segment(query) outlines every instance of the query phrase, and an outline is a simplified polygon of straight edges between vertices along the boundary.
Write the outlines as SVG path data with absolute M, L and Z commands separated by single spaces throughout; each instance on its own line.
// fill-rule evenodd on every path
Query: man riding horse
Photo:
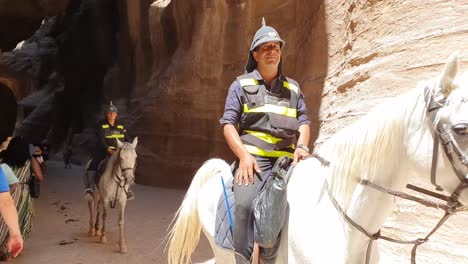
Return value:
M 99 122 L 96 131 L 98 142 L 92 159 L 86 172 L 85 183 L 85 196 L 90 196 L 87 198 L 92 198 L 95 186 L 99 179 L 99 168 L 104 167 L 103 164 L 105 164 L 110 156 L 117 150 L 117 138 L 121 141 L 127 141 L 126 130 L 123 125 L 123 124 L 117 121 L 118 109 L 111 101 L 106 110 L 105 115 L 105 120 Z M 129 190 L 127 194 L 127 199 L 133 199 L 134 197 L 133 192 Z
M 252 202 L 270 174 L 277 159 L 282 156 L 289 156 L 296 162 L 309 154 L 308 143 L 309 145 L 310 124 L 305 103 L 297 82 L 283 75 L 281 52 L 285 42 L 281 39 L 275 29 L 266 25 L 263 20 L 263 26 L 256 32 L 250 48 L 246 68 L 246 74 L 237 77 L 230 87 L 226 101 L 224 114 L 220 121 L 228 144 L 238 159 L 235 177 L 234 193 L 236 202 L 234 228 L 234 249 L 242 255 L 236 255 L 236 263 L 247 263 L 247 259 L 250 259 L 252 252 L 249 246 L 249 225 L 251 225 Z

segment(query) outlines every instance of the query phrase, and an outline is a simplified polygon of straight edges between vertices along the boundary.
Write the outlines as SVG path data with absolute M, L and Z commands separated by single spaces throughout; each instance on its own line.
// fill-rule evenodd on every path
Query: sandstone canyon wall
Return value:
M 133 136 L 139 136 L 137 183 L 176 187 L 187 187 L 196 169 L 210 157 L 234 159 L 224 141 L 218 121 L 222 114 L 228 87 L 235 77 L 243 73 L 250 43 L 264 16 L 268 24 L 276 28 L 286 43 L 283 53 L 285 74 L 297 80 L 305 94 L 312 122 L 312 140 L 318 139 L 318 145 L 339 130 L 366 113 L 385 98 L 399 94 L 416 86 L 417 81 L 438 76 L 449 54 L 459 50 L 461 70 L 466 70 L 468 34 L 468 0 L 441 1 L 365 0 L 159 0 L 157 6 L 148 0 L 127 0 L 115 1 L 73 0 L 65 11 L 66 1 L 0 1 L 0 48 L 5 52 L 0 61 L 0 113 L 7 112 L 25 97 L 31 102 L 38 91 L 43 95 L 42 114 L 34 114 L 35 122 L 24 122 L 20 130 L 49 133 L 40 126 L 44 113 L 56 113 L 69 122 L 56 125 L 55 132 L 63 136 L 77 121 L 85 132 L 77 141 L 85 143 L 92 121 L 101 115 L 98 104 L 114 98 Z M 468 249 L 463 238 L 467 235 L 462 228 L 468 221 L 464 214 L 450 220 L 433 241 L 421 247 L 418 259 L 422 263 L 466 263 Z M 420 237 L 435 225 L 438 213 L 400 200 L 398 209 L 387 223 L 385 231 L 409 239 Z M 54 75 L 54 69 L 33 66 L 44 65 L 22 55 L 33 50 L 31 58 L 37 58 L 46 46 L 53 46 L 52 54 L 58 53 L 55 65 L 64 90 L 53 90 L 54 99 L 37 87 L 38 69 L 47 69 L 42 82 L 48 86 Z M 5 54 L 39 27 L 44 17 L 59 14 L 51 39 L 34 39 Z M 407 263 L 410 252 L 410 247 L 383 242 L 382 263 Z M 103 65 L 94 62 L 95 56 L 104 56 L 103 50 L 109 53 Z M 47 108 L 54 101 L 62 106 Z
M 450 54 L 459 50 L 461 71 L 468 70 L 466 61 L 468 37 L 468 1 L 405 1 L 401 0 L 387 1 L 247 1 L 174 1 L 166 8 L 151 8 L 149 19 L 153 65 L 151 75 L 147 82 L 135 86 L 134 92 L 141 108 L 134 128 L 141 136 L 139 175 L 144 177 L 141 182 L 160 185 L 186 184 L 204 160 L 216 156 L 231 158 L 217 121 L 222 113 L 228 87 L 235 76 L 242 73 L 251 39 L 264 15 L 269 25 L 275 26 L 286 43 L 284 53 L 285 73 L 298 81 L 305 95 L 313 123 L 313 137 L 319 145 L 337 131 L 368 112 L 372 107 L 388 97 L 400 94 L 415 87 L 418 81 L 438 76 Z M 468 215 L 461 213 L 448 221 L 429 242 L 418 249 L 417 263 L 466 263 L 468 246 L 463 239 L 467 234 L 462 228 L 468 221 Z M 397 198 L 397 209 L 385 224 L 383 233 L 392 237 L 409 240 L 425 236 L 436 224 L 443 212 Z M 380 241 L 381 263 L 410 263 L 411 246 Z M 146 35 L 142 34 L 142 40 L 147 41 Z
M 266 18 L 267 24 L 277 28 L 286 43 L 284 51 L 284 73 L 299 81 L 310 106 L 310 115 L 314 122 L 314 136 L 318 133 L 318 113 L 323 84 L 326 76 L 328 59 L 328 47 L 325 20 L 325 5 L 320 1 L 174 1 L 165 8 L 152 7 L 149 14 L 151 43 L 150 50 L 154 60 L 151 75 L 146 83 L 136 86 L 134 92 L 137 98 L 141 98 L 142 111 L 138 121 L 134 123 L 135 134 L 141 136 L 140 154 L 139 158 L 140 174 L 146 175 L 140 182 L 159 185 L 184 185 L 189 182 L 195 170 L 206 160 L 211 157 L 221 157 L 233 160 L 222 136 L 218 121 L 223 112 L 225 99 L 228 88 L 235 77 L 243 73 L 249 47 L 254 33 L 260 26 L 262 17 Z M 146 75 L 146 71 L 136 71 L 136 81 L 143 79 L 139 74 Z M 146 65 L 146 58 L 142 56 L 135 56 L 139 65 L 138 58 L 142 60 L 140 65 Z M 137 33 L 129 35 L 139 36 L 146 40 L 146 35 Z
M 228 87 L 234 78 L 243 72 L 251 39 L 265 16 L 268 25 L 276 27 L 286 44 L 283 54 L 285 74 L 297 80 L 305 94 L 312 122 L 312 139 L 320 143 L 341 128 L 367 112 L 386 97 L 395 95 L 414 87 L 417 81 L 437 75 L 449 54 L 458 49 L 463 57 L 467 34 L 465 13 L 468 5 L 466 1 L 356 1 L 351 0 L 329 1 L 284 0 L 258 1 L 249 0 L 159 1 L 151 6 L 152 1 L 114 1 L 72 0 L 66 9 L 56 1 L 19 2 L 15 6 L 6 1 L 0 1 L 0 12 L 12 23 L 22 17 L 32 17 L 27 21 L 35 21 L 48 15 L 59 14 L 55 21 L 49 19 L 43 26 L 54 24 L 48 36 L 37 38 L 38 33 L 11 52 L 4 52 L 0 70 L 0 81 L 11 90 L 18 101 L 38 90 L 38 77 L 43 84 L 52 78 L 55 69 L 63 80 L 64 89 L 54 101 L 65 98 L 56 112 L 66 113 L 70 109 L 76 109 L 71 115 L 80 125 L 79 132 L 92 124 L 95 118 L 101 116 L 98 104 L 113 98 L 122 110 L 120 115 L 128 125 L 132 135 L 140 136 L 138 183 L 168 186 L 187 186 L 194 172 L 205 159 L 217 156 L 232 160 L 232 156 L 224 141 L 218 120 L 222 114 Z M 7 41 L 0 41 L 3 49 L 13 48 L 12 42 L 20 42 L 24 26 L 20 25 Z M 43 67 L 44 58 L 55 66 Z M 58 131 L 66 134 L 68 123 Z M 8 28 L 3 23 L 0 32 L 7 32 Z M 465 60 L 461 59 L 461 67 L 465 66 Z
M 227 89 L 234 78 L 243 72 L 249 46 L 253 35 L 260 25 L 261 18 L 265 17 L 268 24 L 276 28 L 286 43 L 283 56 L 285 73 L 298 81 L 306 97 L 310 116 L 313 121 L 313 139 L 317 138 L 320 130 L 319 144 L 339 129 L 369 111 L 371 107 L 384 99 L 415 87 L 417 81 L 438 75 L 448 55 L 459 49 L 462 55 L 466 54 L 467 18 L 463 15 L 468 6 L 465 1 L 304 1 L 207 1 L 174 1 L 165 8 L 151 7 L 148 12 L 139 4 L 128 2 L 129 32 L 134 50 L 134 100 L 141 109 L 136 116 L 138 120 L 133 123 L 135 134 L 142 136 L 140 148 L 140 182 L 158 185 L 184 185 L 189 182 L 195 170 L 205 160 L 211 157 L 233 158 L 223 138 L 217 121 L 222 114 Z

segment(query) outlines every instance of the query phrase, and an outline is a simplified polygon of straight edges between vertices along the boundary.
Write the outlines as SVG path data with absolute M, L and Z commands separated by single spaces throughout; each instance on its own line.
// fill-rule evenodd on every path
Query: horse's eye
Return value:
M 468 123 L 459 123 L 461 124 L 457 124 L 452 127 L 453 131 L 460 135 L 468 135 Z

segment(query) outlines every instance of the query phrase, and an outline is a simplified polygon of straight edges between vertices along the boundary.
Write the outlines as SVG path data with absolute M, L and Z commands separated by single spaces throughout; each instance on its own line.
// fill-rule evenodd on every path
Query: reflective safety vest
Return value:
M 121 141 L 125 138 L 125 134 L 126 130 L 125 130 L 123 125 L 118 123 L 116 123 L 114 127 L 113 127 L 107 123 L 103 123 L 101 126 L 104 132 L 105 141 L 108 147 L 113 149 L 117 149 L 117 139 L 121 140 Z
M 277 157 L 286 156 L 293 157 L 299 126 L 297 118 L 297 105 L 301 94 L 298 84 L 293 80 L 285 77 L 281 77 L 282 87 L 279 94 L 271 93 L 260 80 L 253 78 L 253 74 L 251 73 L 238 77 L 237 79 L 241 87 L 241 94 L 243 109 L 239 123 L 240 133 L 240 138 L 248 152 L 254 155 L 266 157 Z

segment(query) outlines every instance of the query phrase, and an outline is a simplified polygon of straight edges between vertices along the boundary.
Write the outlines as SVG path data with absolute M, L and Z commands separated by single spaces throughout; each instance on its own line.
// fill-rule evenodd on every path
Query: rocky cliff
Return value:
M 386 97 L 398 94 L 414 87 L 419 80 L 432 77 L 438 73 L 449 54 L 458 49 L 463 57 L 467 34 L 467 18 L 463 15 L 468 7 L 463 1 L 363 1 L 350 0 L 328 1 L 284 0 L 256 1 L 251 0 L 157 1 L 114 1 L 74 0 L 60 12 L 51 35 L 55 42 L 37 42 L 36 47 L 44 47 L 40 43 L 56 45 L 55 67 L 64 84 L 63 92 L 57 94 L 58 112 L 63 114 L 74 108 L 70 116 L 57 116 L 68 121 L 58 123 L 57 135 L 67 133 L 70 127 L 78 127 L 75 132 L 80 133 L 100 117 L 100 104 L 113 98 L 122 110 L 120 116 L 128 125 L 132 135 L 140 137 L 138 181 L 145 184 L 172 186 L 187 186 L 194 172 L 205 159 L 218 156 L 232 161 L 233 157 L 226 145 L 218 121 L 222 114 L 228 87 L 235 77 L 243 73 L 249 46 L 254 32 L 259 28 L 262 16 L 266 18 L 267 24 L 277 28 L 286 45 L 283 52 L 285 74 L 298 81 L 305 95 L 312 124 L 313 139 L 319 143 L 363 114 Z M 10 69 L 2 65 L 1 81 L 12 90 L 18 100 L 35 91 L 34 66 L 5 75 Z M 21 51 L 35 46 L 24 45 L 12 53 L 22 55 Z M 40 1 L 43 5 L 50 2 L 52 7 L 40 10 L 54 10 L 54 1 Z M 54 71 L 46 67 L 48 74 L 42 79 L 49 80 Z M 5 42 L 2 47 L 12 46 Z
M 228 88 L 235 77 L 243 73 L 252 37 L 261 24 L 261 18 L 265 17 L 268 25 L 277 28 L 286 43 L 283 53 L 285 74 L 299 81 L 309 104 L 310 115 L 314 122 L 314 135 L 318 134 L 318 114 L 320 99 L 328 65 L 328 43 L 325 20 L 325 4 L 320 1 L 190 1 L 174 1 L 165 8 L 151 7 L 148 18 L 150 23 L 147 34 L 138 31 L 130 34 L 136 40 L 137 46 L 145 54 L 151 54 L 154 59 L 149 76 L 147 70 L 135 71 L 137 85 L 134 92 L 137 98 L 142 98 L 141 114 L 134 124 L 135 133 L 142 136 L 141 140 L 139 164 L 144 174 L 152 176 L 141 180 L 146 183 L 161 185 L 173 184 L 182 185 L 189 182 L 196 168 L 210 157 L 221 157 L 234 160 L 224 141 L 218 120 L 222 115 Z M 136 65 L 147 65 L 147 57 L 135 55 Z M 151 46 L 145 45 L 148 34 Z M 142 85 L 138 80 L 147 80 Z
M 4 55 L 0 68 L 0 110 L 8 121 L 15 113 L 16 99 L 22 106 L 35 105 L 29 120 L 19 125 L 23 132 L 44 130 L 41 135 L 55 134 L 54 140 L 63 139 L 68 130 L 80 133 L 76 147 L 87 141 L 86 130 L 100 114 L 99 104 L 114 98 L 132 135 L 140 137 L 137 183 L 165 186 L 187 186 L 196 169 L 209 157 L 233 158 L 224 141 L 218 120 L 222 114 L 228 87 L 235 77 L 243 73 L 251 39 L 265 17 L 268 25 L 275 27 L 286 42 L 283 52 L 285 74 L 298 81 L 306 97 L 310 117 L 313 121 L 312 137 L 319 144 L 343 127 L 366 113 L 385 98 L 413 88 L 418 81 L 437 76 L 449 55 L 456 50 L 460 51 L 460 67 L 465 70 L 468 38 L 467 1 L 343 0 L 183 0 L 159 0 L 152 4 L 150 0 L 124 0 L 120 1 L 72 0 L 66 9 L 55 3 L 64 1 L 0 1 L 0 47 L 5 51 L 15 48 L 18 42 L 31 36 L 46 16 L 59 14 L 48 39 L 33 39 L 18 46 L 16 50 Z M 419 259 L 426 263 L 465 263 L 467 250 L 459 232 L 468 220 L 462 215 L 449 221 L 437 236 L 420 251 Z M 386 224 L 386 231 L 409 239 L 422 236 L 435 224 L 438 213 L 401 201 L 398 210 Z M 410 247 L 383 243 L 382 263 L 397 263 L 408 262 Z M 55 59 L 44 64 L 23 57 L 30 51 L 34 51 L 30 57 L 50 60 L 49 54 L 56 54 Z M 55 124 L 45 128 L 40 121 L 51 119 L 48 113 L 55 113 Z M 47 92 L 50 82 L 56 79 L 63 80 L 58 89 Z M 422 223 L 415 221 L 415 216 L 421 213 Z M 43 104 L 39 105 L 34 97 L 41 96 Z M 46 45 L 51 52 L 43 52 Z
M 458 1 L 354 1 L 350 0 L 334 1 L 213 1 L 200 1 L 174 1 L 166 7 L 151 6 L 147 15 L 141 3 L 132 8 L 128 7 L 129 30 L 134 50 L 134 96 L 139 99 L 141 109 L 133 128 L 141 138 L 140 162 L 141 174 L 150 175 L 140 181 L 151 184 L 184 184 L 189 182 L 194 171 L 206 159 L 217 156 L 233 159 L 226 145 L 217 121 L 222 114 L 227 89 L 234 78 L 243 72 L 249 46 L 253 35 L 260 25 L 261 18 L 265 17 L 268 24 L 276 28 L 286 43 L 284 50 L 284 73 L 298 81 L 306 97 L 310 116 L 313 121 L 313 139 L 318 138 L 320 132 L 319 143 L 363 114 L 386 97 L 395 95 L 414 87 L 418 81 L 436 75 L 449 55 L 456 50 L 466 53 L 464 47 L 467 37 L 467 18 L 463 14 L 467 11 L 468 5 Z M 148 19 L 148 26 L 143 19 Z

